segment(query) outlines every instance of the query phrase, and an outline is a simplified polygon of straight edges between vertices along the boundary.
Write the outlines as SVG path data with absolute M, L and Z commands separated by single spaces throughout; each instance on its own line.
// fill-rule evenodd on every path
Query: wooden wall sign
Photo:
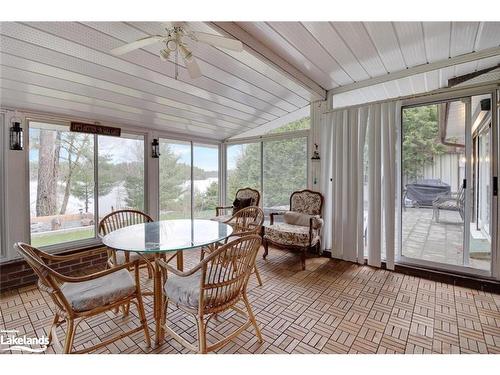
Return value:
M 75 132 L 94 134 L 120 137 L 121 133 L 121 128 L 112 127 L 95 124 L 91 124 L 76 122 L 71 122 L 70 131 Z

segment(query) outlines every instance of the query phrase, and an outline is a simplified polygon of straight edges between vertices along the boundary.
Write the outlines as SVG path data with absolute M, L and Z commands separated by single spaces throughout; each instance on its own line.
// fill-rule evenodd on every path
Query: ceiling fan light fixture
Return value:
M 170 51 L 166 49 L 162 49 L 161 51 L 160 49 L 160 57 L 163 61 L 167 61 L 169 59 L 170 55 Z
M 179 50 L 183 58 L 188 61 L 192 60 L 193 56 L 191 51 L 187 49 L 183 44 L 179 45 Z
M 171 39 L 167 41 L 166 44 L 167 49 L 172 52 L 176 50 L 178 46 L 177 42 L 173 39 Z
M 196 58 L 184 42 L 184 38 L 187 37 L 193 41 L 207 44 L 214 47 L 241 52 L 244 49 L 241 41 L 219 35 L 206 33 L 192 30 L 180 22 L 164 22 L 165 35 L 151 35 L 113 49 L 109 52 L 117 56 L 146 47 L 155 43 L 161 43 L 165 46 L 159 52 L 160 58 L 164 61 L 173 60 L 175 71 L 174 78 L 178 78 L 179 67 L 178 60 L 180 54 L 188 73 L 191 78 L 198 78 L 203 76 Z

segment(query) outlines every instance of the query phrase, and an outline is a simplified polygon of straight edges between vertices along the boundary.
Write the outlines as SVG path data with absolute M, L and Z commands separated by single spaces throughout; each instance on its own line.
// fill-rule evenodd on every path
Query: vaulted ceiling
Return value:
M 324 88 L 338 94 L 333 97 L 333 107 L 339 107 L 409 95 L 430 91 L 447 86 L 449 79 L 500 64 L 500 22 L 255 22 L 245 23 L 238 24 L 245 30 L 271 47 Z M 389 78 L 395 73 L 421 66 L 459 57 L 467 54 L 495 49 L 490 57 L 431 71 L 362 88 L 346 91 L 346 87 L 355 88 L 357 83 L 383 77 Z
M 174 63 L 161 61 L 158 56 L 159 46 L 153 45 L 117 57 L 108 51 L 123 44 L 151 34 L 163 34 L 163 24 L 157 22 L 4 22 L 0 26 L 0 101 L 2 106 L 78 117 L 119 124 L 150 127 L 175 133 L 221 140 L 262 127 L 268 129 L 272 125 L 305 114 L 310 101 L 324 97 L 325 90 L 335 90 L 417 66 L 444 60 L 472 52 L 491 49 L 500 46 L 500 22 L 406 22 L 402 23 L 380 22 L 299 22 L 215 23 L 187 22 L 188 26 L 195 30 L 240 37 L 244 44 L 244 52 L 233 52 L 198 43 L 190 45 L 203 73 L 201 78 L 191 79 L 181 62 L 178 79 L 175 79 Z M 389 82 L 338 94 L 337 105 L 345 105 L 442 87 L 450 78 L 500 63 L 500 55 L 492 57 L 397 81 Z

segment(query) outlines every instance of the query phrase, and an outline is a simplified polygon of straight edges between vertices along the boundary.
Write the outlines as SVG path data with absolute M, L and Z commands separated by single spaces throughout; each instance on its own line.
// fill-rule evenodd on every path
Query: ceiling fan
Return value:
M 198 64 L 192 53 L 185 42 L 186 38 L 196 42 L 204 43 L 213 46 L 239 52 L 243 51 L 243 46 L 241 41 L 217 35 L 192 30 L 180 23 L 165 23 L 165 35 L 153 35 L 145 37 L 119 47 L 112 49 L 111 53 L 115 55 L 121 55 L 147 46 L 159 42 L 163 43 L 163 48 L 159 51 L 159 55 L 162 60 L 167 61 L 172 55 L 175 59 L 175 80 L 178 76 L 178 56 L 180 54 L 191 78 L 200 78 L 202 74 Z

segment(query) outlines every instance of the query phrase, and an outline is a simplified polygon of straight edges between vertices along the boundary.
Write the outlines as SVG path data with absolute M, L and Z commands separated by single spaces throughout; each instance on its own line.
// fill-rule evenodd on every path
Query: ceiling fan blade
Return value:
M 164 39 L 165 37 L 158 35 L 154 35 L 156 36 L 149 36 L 124 45 L 113 49 L 112 48 L 111 53 L 114 55 L 121 55 L 132 51 L 155 43 L 160 41 Z
M 231 50 L 239 52 L 243 51 L 243 46 L 241 41 L 221 36 L 197 31 L 193 31 L 193 35 L 198 41 L 209 44 L 213 46 Z
M 195 79 L 201 77 L 202 75 L 201 71 L 198 64 L 196 60 L 192 57 L 188 59 L 188 58 L 183 57 L 184 62 L 189 74 L 192 79 Z

